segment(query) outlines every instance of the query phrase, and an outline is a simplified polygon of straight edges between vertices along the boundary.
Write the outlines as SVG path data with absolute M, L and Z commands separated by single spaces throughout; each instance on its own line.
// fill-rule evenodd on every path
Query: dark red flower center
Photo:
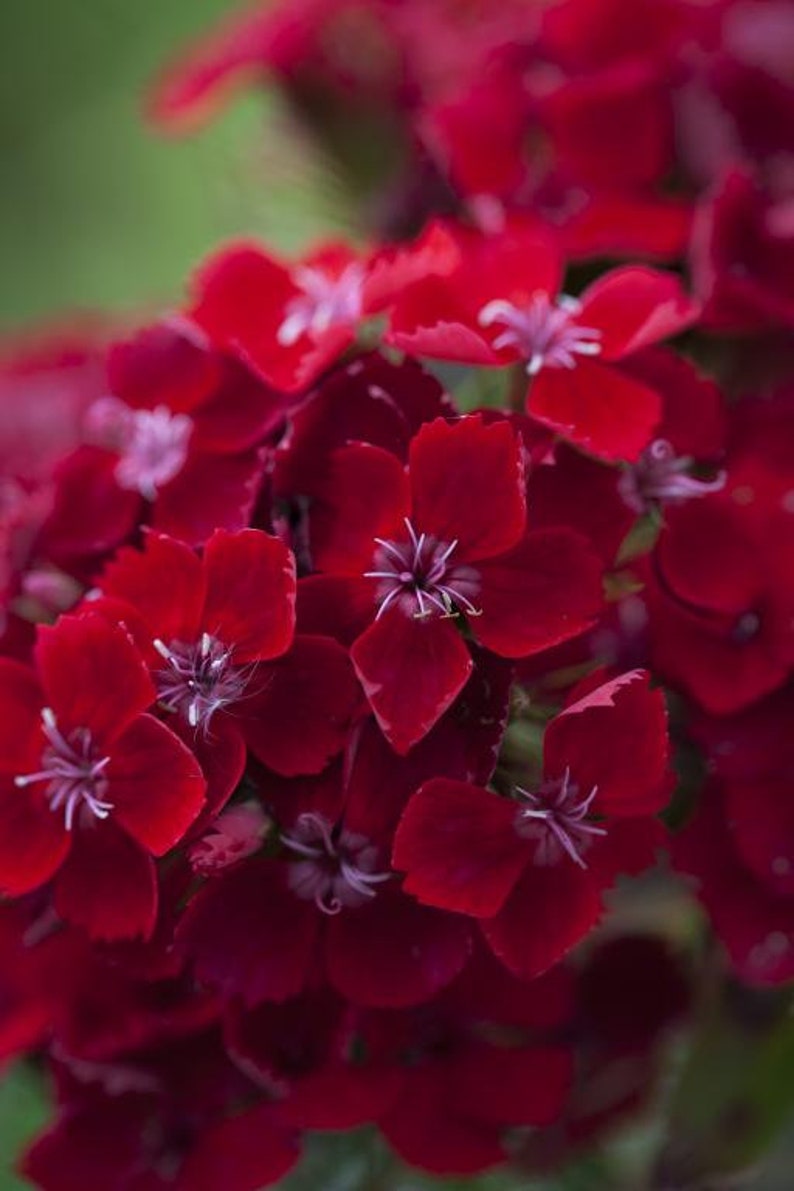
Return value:
M 570 779 L 570 772 L 567 768 L 562 779 L 550 779 L 544 782 L 537 793 L 531 793 L 521 788 L 515 789 L 520 801 L 515 822 L 516 830 L 521 837 L 537 841 L 535 862 L 544 866 L 556 864 L 565 854 L 581 868 L 587 868 L 583 855 L 595 837 L 606 835 L 605 829 L 589 820 L 590 809 L 598 791 L 595 786 L 586 797 L 581 797 L 578 788 Z
M 534 294 L 528 305 L 520 307 L 506 300 L 491 300 L 479 313 L 478 322 L 486 328 L 500 323 L 505 328 L 493 342 L 494 349 L 513 348 L 527 360 L 527 372 L 533 377 L 545 367 L 574 369 L 577 355 L 596 356 L 601 352 L 600 330 L 578 324 L 575 316 L 581 311 L 581 304 L 575 299 L 563 294 L 553 303 L 546 292 L 540 291 Z
M 374 558 L 376 569 L 365 573 L 365 577 L 379 580 L 377 595 L 379 603 L 378 618 L 391 606 L 397 606 L 407 615 L 417 618 L 432 616 L 455 617 L 462 611 L 472 617 L 480 614 L 473 601 L 481 590 L 478 572 L 469 566 L 457 566 L 451 561 L 458 542 L 445 543 L 428 534 L 418 534 L 406 517 L 407 538 L 400 542 L 375 539 L 379 547 Z
M 361 906 L 376 896 L 375 886 L 390 879 L 391 873 L 377 870 L 378 849 L 363 836 L 348 831 L 335 829 L 325 817 L 312 811 L 299 815 L 291 834 L 282 834 L 283 845 L 302 858 L 290 866 L 289 885 L 299 898 L 314 901 L 319 910 L 328 915 L 338 914 L 343 907 L 351 908 Z
M 206 729 L 214 714 L 243 697 L 250 675 L 250 668 L 236 666 L 232 661 L 232 650 L 205 631 L 198 642 L 189 644 L 173 640 L 168 646 L 160 639 L 154 639 L 154 647 L 168 665 L 154 675 L 160 701 L 167 709 L 183 714 L 192 728 Z
M 58 729 L 55 716 L 50 708 L 44 708 L 41 713 L 43 733 L 48 743 L 41 755 L 41 771 L 15 777 L 15 785 L 21 789 L 35 783 L 47 782 L 46 797 L 53 811 L 63 811 L 66 830 L 71 831 L 78 815 L 84 818 L 86 814 L 98 819 L 106 819 L 114 805 L 104 800 L 108 787 L 108 779 L 105 772 L 111 757 L 100 755 L 93 743 L 90 731 L 86 728 L 76 728 L 66 738 Z

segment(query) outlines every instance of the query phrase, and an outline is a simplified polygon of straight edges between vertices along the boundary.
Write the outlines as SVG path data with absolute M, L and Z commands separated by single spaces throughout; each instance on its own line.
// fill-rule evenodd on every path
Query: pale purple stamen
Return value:
M 109 786 L 105 770 L 110 761 L 110 756 L 99 757 L 93 744 L 90 731 L 85 728 L 75 729 L 66 737 L 59 731 L 54 713 L 50 708 L 44 708 L 41 713 L 43 733 L 49 743 L 42 754 L 42 769 L 37 772 L 15 777 L 14 782 L 20 789 L 39 782 L 48 782 L 45 794 L 52 811 L 63 811 L 66 830 L 72 831 L 78 812 L 86 811 L 98 819 L 105 819 L 113 809 L 113 804 L 103 799 Z
M 292 280 L 302 292 L 286 304 L 285 317 L 277 332 L 277 340 L 283 347 L 293 346 L 305 333 L 316 338 L 335 326 L 354 326 L 362 315 L 362 291 L 365 272 L 361 265 L 354 262 L 347 266 L 336 278 L 315 267 L 303 266 L 296 269 Z
M 605 829 L 588 820 L 591 806 L 597 794 L 597 786 L 586 797 L 581 798 L 577 787 L 570 779 L 570 772 L 567 768 L 562 779 L 552 779 L 543 783 L 537 793 L 531 793 L 521 788 L 515 789 L 521 804 L 516 815 L 516 829 L 522 837 L 536 840 L 535 862 L 541 866 L 555 865 L 565 854 L 582 869 L 587 867 L 582 854 L 591 844 L 593 837 L 606 835 Z
M 250 667 L 239 667 L 234 664 L 231 650 L 205 631 L 198 642 L 188 643 L 173 641 L 167 645 L 160 639 L 153 640 L 154 647 L 168 665 L 154 675 L 160 702 L 168 709 L 183 714 L 191 727 L 206 730 L 214 714 L 242 698 L 250 677 Z
M 581 325 L 575 321 L 582 305 L 575 299 L 563 294 L 553 303 L 546 292 L 537 291 L 527 306 L 519 307 L 508 301 L 496 300 L 490 302 L 479 311 L 478 320 L 481 326 L 488 327 L 501 323 L 505 329 L 492 343 L 495 349 L 514 348 L 527 360 L 527 372 L 534 377 L 545 367 L 574 369 L 577 355 L 596 356 L 601 353 L 601 330 Z
M 319 910 L 328 915 L 338 914 L 343 908 L 354 908 L 362 905 L 376 896 L 375 886 L 389 880 L 392 873 L 376 870 L 378 849 L 361 835 L 344 830 L 336 831 L 325 817 L 315 812 L 305 812 L 297 818 L 292 834 L 282 834 L 282 844 L 302 858 L 289 866 L 289 886 L 298 897 L 313 901 Z
M 187 459 L 189 441 L 193 431 L 193 421 L 188 415 L 174 413 L 163 404 L 151 409 L 133 409 L 111 395 L 96 401 L 87 414 L 87 432 L 90 439 L 120 455 L 114 474 L 119 486 L 126 490 L 137 491 L 148 501 L 155 500 L 159 489 L 180 473 Z
M 618 487 L 623 500 L 633 511 L 642 514 L 647 512 L 656 504 L 680 504 L 690 499 L 701 497 L 722 490 L 726 481 L 726 473 L 722 470 L 712 481 L 703 481 L 686 473 L 695 461 L 689 456 L 676 456 L 673 446 L 666 439 L 656 439 L 646 449 L 638 461 L 623 472 L 620 478 Z
M 376 619 L 381 617 L 391 606 L 398 606 L 405 614 L 421 619 L 437 614 L 446 618 L 458 616 L 462 610 L 467 616 L 478 616 L 481 611 L 473 602 L 481 589 L 477 571 L 468 566 L 451 564 L 451 559 L 458 544 L 457 540 L 445 544 L 430 534 L 418 534 L 406 517 L 407 540 L 398 542 L 375 538 L 378 548 L 374 558 L 376 569 L 365 573 L 365 577 L 379 580 L 377 595 L 379 607 Z

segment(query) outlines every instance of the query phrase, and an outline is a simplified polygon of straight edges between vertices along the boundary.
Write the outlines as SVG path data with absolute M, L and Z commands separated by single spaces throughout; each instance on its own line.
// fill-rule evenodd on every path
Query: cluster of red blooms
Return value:
M 198 270 L 183 308 L 130 334 L 83 327 L 17 344 L 2 363 L 0 774 L 0 1055 L 45 1052 L 58 1102 L 54 1121 L 23 1158 L 27 1176 L 46 1191 L 92 1186 L 129 1191 L 248 1191 L 275 1182 L 297 1161 L 304 1133 L 374 1123 L 397 1155 L 428 1172 L 471 1173 L 513 1158 L 532 1169 L 563 1161 L 649 1094 L 664 1032 L 688 1004 L 686 965 L 658 936 L 608 932 L 577 948 L 603 919 L 615 883 L 664 865 L 686 875 L 742 981 L 770 985 L 794 979 L 794 755 L 790 727 L 794 706 L 794 125 L 794 9 L 779 0 L 481 0 L 294 0 L 231 23 L 173 70 L 154 98 L 162 121 L 192 116 L 233 80 L 260 71 L 278 79 L 317 134 L 378 135 L 396 154 L 364 203 L 381 234 L 367 250 L 329 242 L 293 263 L 250 241 L 224 247 Z M 675 793 L 675 757 L 683 755 L 687 794 Z M 692 798 L 694 749 L 707 778 Z

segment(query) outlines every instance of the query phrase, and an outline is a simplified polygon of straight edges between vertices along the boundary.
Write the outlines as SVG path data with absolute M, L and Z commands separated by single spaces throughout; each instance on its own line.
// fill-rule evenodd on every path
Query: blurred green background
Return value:
M 318 234 L 338 217 L 338 203 L 294 127 L 273 101 L 266 112 L 261 96 L 245 95 L 201 134 L 183 140 L 167 139 L 146 127 L 142 117 L 142 92 L 157 70 L 193 35 L 204 30 L 232 6 L 225 0 L 174 0 L 136 5 L 126 0 L 0 0 L 0 138 L 3 172 L 0 194 L 0 327 L 7 329 L 66 310 L 118 308 L 177 299 L 188 272 L 209 248 L 228 235 L 257 232 L 290 249 Z

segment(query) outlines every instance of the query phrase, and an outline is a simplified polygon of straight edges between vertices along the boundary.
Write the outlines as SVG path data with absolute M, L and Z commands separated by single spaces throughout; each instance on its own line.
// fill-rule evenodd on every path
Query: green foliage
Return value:
M 39 1131 L 47 1119 L 48 1111 L 41 1078 L 32 1068 L 22 1063 L 5 1072 L 0 1085 L 0 1191 L 19 1191 L 29 1185 L 14 1174 L 13 1165 L 29 1138 Z

